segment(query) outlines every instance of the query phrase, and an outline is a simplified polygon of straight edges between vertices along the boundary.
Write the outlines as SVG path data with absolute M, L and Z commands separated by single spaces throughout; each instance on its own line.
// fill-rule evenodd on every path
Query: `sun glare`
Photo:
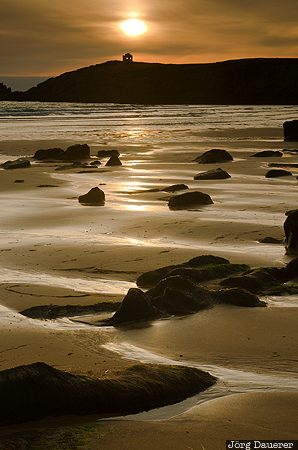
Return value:
M 121 22 L 120 26 L 122 30 L 126 35 L 134 37 L 139 36 L 147 32 L 148 28 L 146 24 L 142 20 L 134 18 L 130 19 L 128 19 L 122 22 Z

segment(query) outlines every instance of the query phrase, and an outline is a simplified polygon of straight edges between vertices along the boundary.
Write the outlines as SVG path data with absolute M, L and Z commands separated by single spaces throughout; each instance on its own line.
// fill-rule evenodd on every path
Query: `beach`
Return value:
M 96 321 L 108 317 L 109 313 L 47 320 L 29 318 L 19 313 L 30 307 L 46 305 L 90 305 L 106 301 L 119 303 L 142 273 L 164 266 L 178 264 L 200 255 L 213 255 L 225 258 L 234 264 L 246 264 L 252 267 L 283 267 L 295 257 L 285 253 L 283 225 L 286 211 L 297 208 L 297 167 L 286 167 L 293 175 L 279 178 L 264 178 L 270 163 L 297 164 L 297 152 L 284 152 L 282 157 L 254 158 L 252 154 L 264 150 L 295 150 L 295 143 L 283 142 L 282 121 L 298 116 L 296 107 L 200 107 L 165 107 L 101 106 L 98 114 L 95 105 L 77 106 L 77 112 L 66 105 L 46 107 L 22 105 L 23 116 L 11 102 L 0 114 L 0 162 L 21 157 L 30 157 L 31 168 L 0 171 L 1 231 L 0 240 L 1 290 L 0 313 L 0 371 L 39 361 L 73 374 L 102 377 L 137 363 L 183 365 L 203 369 L 217 377 L 217 383 L 205 392 L 178 404 L 127 417 L 100 420 L 96 417 L 49 419 L 0 428 L 0 443 L 4 448 L 25 441 L 32 432 L 37 433 L 40 444 L 47 438 L 50 448 L 107 449 L 187 449 L 224 450 L 226 439 L 298 439 L 294 418 L 297 407 L 297 295 L 279 295 L 260 296 L 267 304 L 267 308 L 241 308 L 231 305 L 219 305 L 191 315 L 153 321 L 145 326 L 111 327 L 94 326 Z M 103 158 L 100 165 L 57 170 L 57 162 L 41 162 L 31 159 L 36 150 L 57 147 L 64 149 L 75 143 L 87 143 L 91 150 L 91 161 L 96 161 L 98 150 L 118 149 L 123 166 L 107 167 Z M 191 191 L 200 191 L 211 195 L 214 204 L 183 210 L 169 210 L 168 201 L 173 194 L 162 189 L 178 183 L 185 183 Z M 233 157 L 232 161 L 214 164 L 199 164 L 193 160 L 204 152 L 214 148 L 226 149 Z M 97 186 L 105 192 L 105 206 L 86 206 L 78 203 L 78 197 Z M 218 167 L 227 171 L 232 178 L 219 180 L 194 180 L 195 174 Z M 57 430 L 73 437 L 73 448 L 57 441 Z M 264 237 L 279 239 L 279 244 L 260 243 Z

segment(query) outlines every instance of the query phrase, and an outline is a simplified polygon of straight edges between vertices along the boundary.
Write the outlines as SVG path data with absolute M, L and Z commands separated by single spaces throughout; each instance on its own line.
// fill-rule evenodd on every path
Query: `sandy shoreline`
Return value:
M 291 392 L 283 392 L 282 377 L 290 378 L 297 369 L 297 334 L 295 322 L 296 307 L 261 308 L 257 310 L 229 307 L 217 307 L 183 320 L 164 321 L 142 330 L 97 329 L 63 320 L 44 322 L 26 318 L 17 313 L 25 308 L 45 304 L 91 304 L 105 300 L 120 301 L 141 272 L 169 264 L 175 264 L 201 254 L 213 254 L 226 257 L 234 263 L 245 263 L 253 266 L 284 266 L 291 258 L 285 254 L 283 245 L 260 244 L 258 240 L 267 236 L 283 238 L 284 211 L 297 207 L 297 177 L 269 180 L 263 177 L 272 159 L 261 160 L 249 157 L 253 149 L 242 151 L 230 149 L 236 160 L 222 165 L 233 177 L 229 180 L 196 182 L 191 178 L 198 172 L 210 169 L 209 165 L 199 165 L 190 161 L 202 150 L 190 148 L 189 153 L 164 152 L 151 148 L 137 148 L 123 147 L 123 168 L 100 168 L 97 173 L 56 172 L 51 164 L 35 164 L 32 168 L 9 171 L 1 170 L 0 185 L 1 216 L 0 264 L 3 269 L 0 290 L 1 299 L 0 370 L 40 360 L 74 373 L 100 376 L 112 370 L 126 367 L 133 363 L 101 346 L 110 343 L 118 345 L 124 342 L 174 359 L 239 369 L 261 375 L 278 373 L 281 378 L 280 392 L 253 392 L 238 394 L 204 403 L 189 413 L 161 423 L 137 422 L 103 422 L 92 426 L 91 435 L 85 436 L 82 449 L 114 449 L 121 447 L 131 449 L 143 447 L 148 449 L 187 448 L 215 450 L 225 448 L 224 439 L 293 439 L 298 437 L 293 419 L 298 397 Z M 198 211 L 169 211 L 166 201 L 170 194 L 162 192 L 148 193 L 137 191 L 179 183 L 187 183 L 190 188 L 210 193 L 215 203 Z M 39 147 L 67 146 L 69 142 L 16 142 L 1 142 L 0 152 L 5 155 L 32 155 Z M 78 204 L 77 197 L 98 184 L 106 192 L 106 207 L 84 207 Z M 282 161 L 297 162 L 297 155 L 287 155 Z M 100 148 L 91 144 L 92 156 Z M 2 434 L 9 434 L 12 430 L 2 430 Z M 293 174 L 298 175 L 298 169 L 292 169 Z M 14 183 L 18 179 L 23 179 L 24 183 Z M 56 187 L 37 187 L 44 184 Z

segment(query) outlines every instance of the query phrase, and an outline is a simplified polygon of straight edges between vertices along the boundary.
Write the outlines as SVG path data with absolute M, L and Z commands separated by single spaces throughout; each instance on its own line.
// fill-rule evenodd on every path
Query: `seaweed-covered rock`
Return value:
M 287 217 L 283 225 L 285 234 L 285 241 L 287 252 L 288 253 L 298 253 L 298 208 L 297 210 L 293 210 L 286 213 Z
M 283 123 L 284 135 L 284 140 L 287 141 L 293 141 L 298 142 L 298 120 L 290 120 L 292 121 L 287 121 Z
M 19 158 L 15 160 L 10 160 L 0 165 L 2 168 L 7 170 L 20 169 L 27 168 L 31 167 L 31 164 L 29 160 L 23 158 Z
M 211 198 L 208 194 L 196 191 L 193 192 L 187 192 L 183 194 L 177 195 L 170 198 L 168 205 L 171 210 L 175 210 L 195 208 L 204 205 L 214 204 Z
M 115 155 L 112 155 L 105 165 L 106 166 L 122 166 L 122 163 L 118 155 L 114 154 Z
M 292 176 L 292 173 L 289 171 L 281 169 L 270 169 L 265 175 L 266 178 L 274 178 L 288 176 Z
M 266 302 L 260 300 L 257 295 L 254 294 L 245 289 L 239 288 L 228 288 L 219 290 L 214 294 L 214 298 L 216 302 L 223 304 L 228 304 L 243 307 L 262 307 L 266 306 Z
M 231 175 L 227 172 L 224 170 L 220 168 L 216 168 L 218 169 L 212 169 L 204 172 L 198 173 L 198 174 L 194 176 L 194 180 L 207 180 L 226 179 L 231 178 Z
M 60 148 L 51 148 L 47 149 L 41 149 L 36 151 L 33 157 L 34 159 L 42 161 L 43 160 L 53 160 L 60 159 L 64 154 L 64 150 Z
M 90 157 L 90 147 L 86 144 L 76 144 L 67 148 L 63 155 L 63 160 L 77 161 L 89 159 Z
M 162 189 L 162 191 L 167 192 L 174 192 L 182 190 L 186 190 L 189 189 L 187 185 L 183 184 L 173 184 L 175 185 L 171 185 Z
M 232 264 L 220 264 L 208 265 L 204 267 L 190 268 L 192 267 L 179 267 L 174 269 L 169 272 L 167 276 L 172 276 L 179 275 L 191 279 L 193 282 L 198 283 L 211 280 L 224 278 L 232 274 L 237 273 L 244 272 L 248 270 L 249 266 L 242 264 Z
M 101 302 L 96 304 L 90 305 L 54 305 L 52 304 L 48 305 L 34 306 L 24 310 L 19 313 L 25 316 L 36 319 L 45 319 L 50 320 L 63 317 L 70 317 L 83 315 L 90 314 L 96 314 L 104 312 L 113 312 L 122 304 L 118 302 Z
M 105 195 L 103 191 L 97 187 L 94 187 L 87 193 L 83 195 L 79 196 L 78 201 L 82 204 L 90 206 L 103 206 L 105 203 Z
M 29 365 L 17 367 L 0 372 L 0 396 L 1 400 L 0 419 L 1 425 L 14 424 L 27 421 L 40 419 L 48 416 L 69 415 L 100 414 L 104 416 L 135 413 L 181 401 L 188 397 L 205 390 L 216 382 L 216 378 L 208 373 L 195 368 L 179 366 L 149 365 L 134 365 L 123 371 L 112 374 L 110 378 L 106 377 L 99 379 L 75 375 L 56 369 L 42 362 L 37 362 Z
M 155 319 L 161 317 L 161 313 L 151 304 L 151 300 L 149 296 L 145 293 L 139 289 L 135 288 L 131 288 L 127 293 L 122 302 L 119 308 L 112 317 L 106 321 L 107 324 L 115 326 L 134 321 L 147 321 Z
M 255 269 L 245 273 L 241 276 L 229 277 L 221 281 L 220 284 L 227 287 L 237 287 L 246 289 L 251 292 L 256 293 L 262 293 L 267 289 L 272 287 L 279 283 L 277 279 L 273 275 L 271 271 L 264 268 Z
M 198 156 L 194 161 L 199 163 L 201 164 L 218 163 L 223 162 L 232 161 L 233 159 L 232 155 L 226 150 L 222 149 L 214 149 L 207 151 L 201 155 Z
M 256 153 L 250 156 L 255 157 L 282 157 L 283 155 L 283 153 L 279 151 L 269 150 L 265 150 Z

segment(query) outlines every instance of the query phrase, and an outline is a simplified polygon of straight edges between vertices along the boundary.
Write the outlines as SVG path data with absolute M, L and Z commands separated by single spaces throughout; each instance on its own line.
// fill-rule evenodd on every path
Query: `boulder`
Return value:
M 228 289 L 221 289 L 217 291 L 214 295 L 215 301 L 222 304 L 227 304 L 244 307 L 262 307 L 266 306 L 266 302 L 260 300 L 257 295 L 254 294 L 245 289 L 237 288 L 232 288 Z
M 31 164 L 29 160 L 28 159 L 20 158 L 16 160 L 11 160 L 7 161 L 0 166 L 1 167 L 6 170 L 19 169 L 31 167 Z
M 171 197 L 168 204 L 169 208 L 173 210 L 185 209 L 189 209 L 194 208 L 205 205 L 214 204 L 211 198 L 208 194 L 196 191 L 193 192 L 189 192 Z
M 90 164 L 90 166 L 95 166 L 96 167 L 102 164 L 101 163 L 99 160 L 94 160 L 96 161 L 92 161 Z
M 227 287 L 234 287 L 247 289 L 249 291 L 255 293 L 263 293 L 268 289 L 275 286 L 279 283 L 277 279 L 273 276 L 271 271 L 264 268 L 255 269 L 245 273 L 240 276 L 229 277 L 221 281 L 220 285 Z
M 63 155 L 63 160 L 78 161 L 85 160 L 90 158 L 90 147 L 86 144 L 76 144 L 67 148 Z
M 216 264 L 212 265 L 209 265 L 205 267 L 199 267 L 195 268 L 187 267 L 179 267 L 172 270 L 166 276 L 174 276 L 178 275 L 191 280 L 196 283 L 201 283 L 207 281 L 224 278 L 232 274 L 246 272 L 249 268 L 249 266 L 242 264 Z
M 298 278 L 298 258 L 295 258 L 287 264 L 284 268 L 280 269 L 280 274 L 281 272 L 284 281 L 289 281 L 295 278 Z
M 100 158 L 104 158 L 108 157 L 109 158 L 113 156 L 120 156 L 120 152 L 118 150 L 114 149 L 110 150 L 99 150 L 97 153 L 97 157 Z
M 250 156 L 255 157 L 282 157 L 283 155 L 284 154 L 280 151 L 266 150 L 265 151 L 261 151 L 256 153 Z
M 79 202 L 85 205 L 93 206 L 103 206 L 105 203 L 105 195 L 103 191 L 97 187 L 94 187 L 87 193 L 83 195 L 79 196 L 79 199 L 78 197 Z
M 293 120 L 291 121 L 287 121 L 283 123 L 284 135 L 284 140 L 287 141 L 293 141 L 298 142 L 298 120 Z
M 281 169 L 272 169 L 268 171 L 265 176 L 267 178 L 272 178 L 288 176 L 292 176 L 292 173 L 289 171 Z
M 106 321 L 106 324 L 116 326 L 126 323 L 136 321 L 147 321 L 156 319 L 161 317 L 163 315 L 151 304 L 151 300 L 149 296 L 138 288 L 131 288 L 127 293 L 122 302 L 120 307 L 112 317 Z
M 186 190 L 189 189 L 187 185 L 183 184 L 173 184 L 175 185 L 171 185 L 162 189 L 162 191 L 167 192 L 174 192 L 182 190 Z
M 285 234 L 285 240 L 286 248 L 288 253 L 298 253 L 298 210 L 292 210 L 287 213 L 287 217 L 283 225 Z
M 122 163 L 118 155 L 114 154 L 116 155 L 112 155 L 105 165 L 106 166 L 122 166 Z
M 207 151 L 201 155 L 198 156 L 194 161 L 199 163 L 201 164 L 218 163 L 223 162 L 232 161 L 233 159 L 232 155 L 226 150 L 222 149 L 214 149 Z
M 194 180 L 207 180 L 220 179 L 224 179 L 231 178 L 231 175 L 227 172 L 224 170 L 220 168 L 216 168 L 218 169 L 212 169 L 205 172 L 198 173 L 198 174 L 194 176 Z
M 64 150 L 60 148 L 50 148 L 48 149 L 41 149 L 36 151 L 33 157 L 34 159 L 41 160 L 53 160 L 60 159 L 64 154 Z

